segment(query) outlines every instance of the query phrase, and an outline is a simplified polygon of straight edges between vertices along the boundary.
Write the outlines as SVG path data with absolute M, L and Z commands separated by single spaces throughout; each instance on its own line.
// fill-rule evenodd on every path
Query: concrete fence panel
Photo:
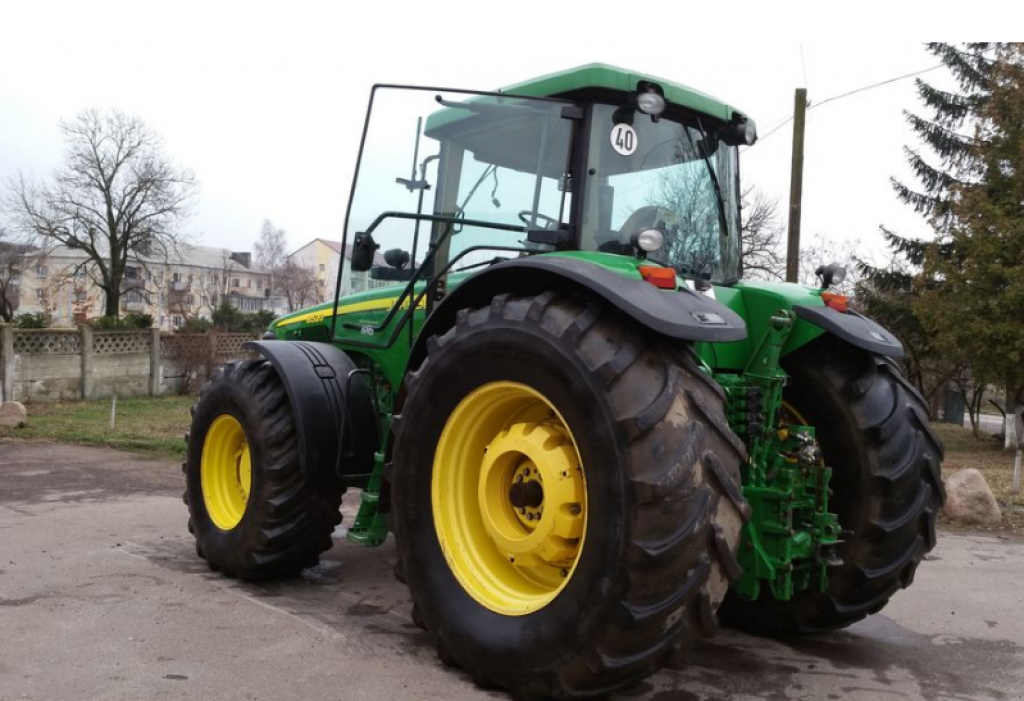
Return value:
M 252 334 L 161 334 L 158 329 L 119 331 L 99 331 L 85 325 L 79 329 L 16 329 L 8 325 L 0 325 L 0 396 L 6 401 L 52 401 L 108 397 L 116 392 L 120 396 L 156 395 L 189 387 L 185 379 L 189 373 L 208 373 L 215 367 L 229 360 L 252 356 L 241 348 L 243 343 L 256 337 Z M 198 357 L 203 359 L 199 369 L 189 364 Z

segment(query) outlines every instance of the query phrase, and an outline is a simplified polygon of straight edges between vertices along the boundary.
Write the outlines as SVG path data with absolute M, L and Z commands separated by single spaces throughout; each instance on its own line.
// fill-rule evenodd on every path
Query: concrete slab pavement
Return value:
M 0 700 L 99 699 L 463 699 L 508 698 L 504 693 L 476 689 L 466 674 L 440 665 L 428 636 L 411 625 L 406 589 L 392 579 L 393 546 L 367 551 L 339 540 L 320 566 L 292 580 L 254 585 L 229 580 L 210 572 L 195 555 L 180 497 L 183 481 L 178 465 L 105 450 L 0 440 Z M 1024 543 L 985 536 L 943 534 L 936 552 L 920 569 L 915 587 L 897 595 L 886 611 L 844 631 L 784 645 L 725 630 L 622 697 L 664 701 L 816 699 L 1024 699 Z

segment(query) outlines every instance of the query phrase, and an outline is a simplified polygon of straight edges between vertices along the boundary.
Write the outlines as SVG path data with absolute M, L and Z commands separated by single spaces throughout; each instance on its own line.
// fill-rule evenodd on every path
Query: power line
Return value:
M 946 64 L 939 64 L 929 68 L 917 71 L 858 88 L 853 90 L 830 97 L 818 102 L 810 104 L 807 109 L 811 110 L 828 103 L 836 101 L 849 96 L 922 74 L 935 70 L 944 66 Z M 792 121 L 794 117 L 790 116 L 784 120 L 757 141 L 754 145 L 760 144 L 766 139 L 787 124 Z M 749 150 L 752 146 L 744 150 Z
M 900 76 L 877 83 L 852 90 L 848 92 L 828 98 L 820 102 L 812 104 L 809 109 L 822 106 L 827 103 L 841 99 L 845 97 L 888 84 L 935 70 L 944 66 L 946 64 L 938 64 L 938 65 L 925 69 Z

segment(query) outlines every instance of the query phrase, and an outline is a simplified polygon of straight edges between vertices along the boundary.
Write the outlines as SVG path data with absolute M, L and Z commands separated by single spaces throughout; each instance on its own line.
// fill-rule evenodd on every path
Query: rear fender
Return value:
M 489 305 L 494 296 L 505 293 L 532 295 L 551 290 L 573 292 L 599 298 L 657 334 L 678 340 L 715 342 L 736 341 L 746 338 L 746 324 L 740 316 L 711 297 L 685 289 L 673 292 L 658 289 L 646 282 L 625 276 L 588 261 L 564 256 L 544 255 L 503 262 L 469 278 L 447 296 L 428 319 L 418 337 L 411 354 L 408 369 L 416 370 L 426 355 L 426 342 L 432 336 L 442 334 L 454 324 L 458 310 Z

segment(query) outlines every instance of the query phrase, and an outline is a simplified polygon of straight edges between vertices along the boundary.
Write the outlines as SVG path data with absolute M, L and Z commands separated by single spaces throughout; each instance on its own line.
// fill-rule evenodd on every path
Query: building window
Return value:
M 128 266 L 125 269 L 125 278 L 131 280 L 138 279 L 138 270 L 136 267 Z
M 44 301 L 45 297 L 45 290 L 41 288 L 36 290 L 36 299 L 41 302 Z
M 319 272 L 321 273 L 325 273 L 326 269 L 326 265 L 322 263 L 320 264 L 319 265 Z
M 237 278 L 233 278 L 232 281 L 232 287 L 236 288 L 240 287 L 240 280 Z
M 178 272 L 174 272 L 172 276 L 172 282 L 176 283 L 181 282 L 181 274 Z
M 83 289 L 75 289 L 75 302 L 82 302 L 86 301 L 87 297 L 87 292 Z
M 246 282 L 246 287 L 250 289 L 252 288 L 252 279 L 247 279 Z
M 176 316 L 172 316 L 172 327 L 177 328 L 181 327 L 182 323 L 182 318 L 179 316 L 174 315 Z
M 47 265 L 36 265 L 36 276 L 40 278 L 44 278 L 48 275 Z
M 80 280 L 86 278 L 86 271 L 84 266 L 83 266 L 76 269 L 74 274 L 74 278 Z

